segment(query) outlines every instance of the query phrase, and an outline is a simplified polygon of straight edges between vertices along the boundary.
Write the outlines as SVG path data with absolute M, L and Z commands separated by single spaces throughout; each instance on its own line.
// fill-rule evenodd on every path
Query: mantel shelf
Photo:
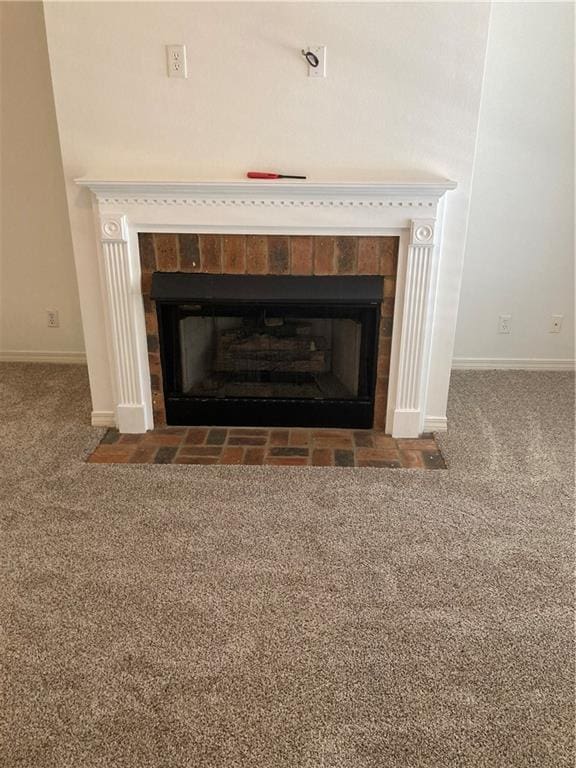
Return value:
M 210 196 L 250 198 L 254 197 L 279 198 L 283 197 L 313 199 L 366 198 L 377 199 L 391 197 L 412 197 L 441 198 L 444 193 L 457 187 L 456 182 L 441 178 L 429 178 L 418 180 L 354 181 L 234 180 L 153 181 L 105 179 L 84 177 L 75 180 L 78 185 L 89 189 L 99 198 L 112 198 L 116 197 L 131 198 L 164 197 L 189 198 Z

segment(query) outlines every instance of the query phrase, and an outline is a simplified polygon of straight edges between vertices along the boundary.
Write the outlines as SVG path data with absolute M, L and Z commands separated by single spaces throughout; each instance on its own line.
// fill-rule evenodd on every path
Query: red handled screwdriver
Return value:
M 284 178 L 289 179 L 306 179 L 306 176 L 292 175 L 288 175 L 275 173 L 265 172 L 259 172 L 251 171 L 247 173 L 247 177 L 253 179 L 280 179 Z

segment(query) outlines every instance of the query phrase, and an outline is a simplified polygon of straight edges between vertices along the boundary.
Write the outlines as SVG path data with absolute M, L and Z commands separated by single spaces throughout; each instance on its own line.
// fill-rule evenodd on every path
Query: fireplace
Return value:
M 457 185 L 447 179 L 426 177 L 414 180 L 343 182 L 319 181 L 124 181 L 100 179 L 78 179 L 78 184 L 91 190 L 98 224 L 98 282 L 102 288 L 101 304 L 93 294 L 85 315 L 102 328 L 101 339 L 86 338 L 93 401 L 92 424 L 115 426 L 123 433 L 141 433 L 161 425 L 166 416 L 156 312 L 150 292 L 153 271 L 183 271 L 228 274 L 328 276 L 383 275 L 382 271 L 370 272 L 371 255 L 341 248 L 327 257 L 320 246 L 310 269 L 310 256 L 297 250 L 289 254 L 282 239 L 288 237 L 316 240 L 354 238 L 361 242 L 392 237 L 398 241 L 396 277 L 384 284 L 374 399 L 374 427 L 398 437 L 414 437 L 424 432 L 447 429 L 446 404 L 458 291 L 457 225 L 449 212 L 446 245 L 442 246 L 446 193 Z M 151 235 L 169 238 L 191 237 L 186 248 L 177 250 L 176 267 L 171 252 L 160 242 L 155 254 L 156 264 L 149 263 Z M 221 255 L 209 243 L 217 237 L 248 239 L 252 245 L 243 255 L 234 248 Z M 258 240 L 267 237 L 271 243 L 267 258 L 257 250 Z M 205 253 L 191 245 L 194 236 L 206 242 Z
M 209 275 L 157 272 L 152 275 L 152 295 L 157 311 L 166 421 L 168 425 L 246 425 L 372 428 L 377 368 L 377 346 L 383 287 L 382 278 L 369 276 L 289 276 Z

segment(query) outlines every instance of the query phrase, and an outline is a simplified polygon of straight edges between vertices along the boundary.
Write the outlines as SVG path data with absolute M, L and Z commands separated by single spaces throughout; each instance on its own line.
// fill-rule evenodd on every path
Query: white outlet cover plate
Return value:
M 550 327 L 550 333 L 560 333 L 562 326 L 564 315 L 552 315 Z
M 47 326 L 50 328 L 59 328 L 59 315 L 58 310 L 46 310 L 47 316 Z
M 327 50 L 326 46 L 311 46 L 304 50 L 311 51 L 318 59 L 319 63 L 317 67 L 308 66 L 308 76 L 312 78 L 326 78 L 326 58 Z
M 180 44 L 166 45 L 167 64 L 168 76 L 178 78 L 187 78 L 186 46 L 181 44 Z

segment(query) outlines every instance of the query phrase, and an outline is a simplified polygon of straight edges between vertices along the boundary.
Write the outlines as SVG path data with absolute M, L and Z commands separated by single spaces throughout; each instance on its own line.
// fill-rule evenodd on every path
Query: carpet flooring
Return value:
M 88 464 L 83 461 L 104 433 L 89 426 L 88 380 L 83 367 L 0 364 L 0 449 L 1 457 L 0 620 L 0 765 L 4 768 L 516 768 L 573 766 L 573 437 L 574 379 L 567 373 L 457 372 L 451 386 L 449 434 L 441 439 L 448 472 L 373 469 Z

